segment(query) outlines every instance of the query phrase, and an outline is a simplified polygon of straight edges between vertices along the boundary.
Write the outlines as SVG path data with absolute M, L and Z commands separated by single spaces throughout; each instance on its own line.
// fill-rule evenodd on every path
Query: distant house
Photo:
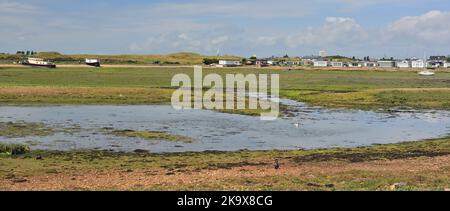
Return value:
M 257 61 L 256 59 L 255 65 L 259 67 L 265 67 L 269 66 L 268 60 L 262 59 L 258 59 Z
M 411 67 L 414 68 L 425 68 L 425 61 L 423 60 L 413 60 L 411 63 Z
M 228 67 L 232 67 L 241 66 L 242 64 L 240 60 L 219 60 L 219 66 Z
M 344 67 L 344 63 L 343 62 L 339 62 L 333 61 L 334 62 L 330 62 L 332 68 L 333 67 Z
M 446 62 L 447 58 L 446 56 L 430 56 L 430 58 L 428 62 L 428 65 L 431 67 L 437 68 L 441 67 L 445 67 L 444 66 Z
M 315 63 L 311 60 L 307 59 L 303 59 L 300 63 L 300 65 L 305 66 L 313 66 L 314 64 Z
M 349 67 L 353 67 L 353 68 L 357 67 L 361 67 L 364 65 L 362 63 L 358 62 L 348 62 L 347 65 Z
M 444 64 L 444 68 L 450 68 L 450 62 L 445 62 Z
M 396 61 L 396 67 L 401 68 L 411 68 L 411 62 L 407 60 L 402 60 L 404 61 Z
M 278 65 L 281 63 L 278 61 L 272 60 L 268 60 L 267 62 L 268 64 L 273 66 Z
M 363 64 L 364 67 L 374 68 L 378 66 L 378 63 L 374 61 L 365 61 Z
M 430 56 L 430 60 L 435 61 L 445 61 L 447 59 L 446 56 Z
M 381 60 L 379 61 L 378 62 L 378 66 L 381 68 L 394 68 L 395 66 L 395 62 L 393 61 L 385 60 Z
M 328 67 L 328 62 L 326 61 L 314 61 L 314 67 Z
M 428 61 L 427 64 L 429 67 L 437 68 L 442 67 L 443 67 L 445 63 L 444 61 L 430 60 L 432 61 Z
M 289 60 L 287 61 L 283 61 L 283 64 L 288 66 L 292 66 L 301 65 L 301 61 L 293 60 Z

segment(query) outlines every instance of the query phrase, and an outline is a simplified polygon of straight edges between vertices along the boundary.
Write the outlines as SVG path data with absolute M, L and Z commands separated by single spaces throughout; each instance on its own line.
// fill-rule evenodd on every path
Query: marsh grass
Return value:
M 156 131 L 144 131 L 124 130 L 113 130 L 115 131 L 110 131 L 109 134 L 120 137 L 139 138 L 147 140 L 155 140 L 168 141 L 175 142 L 192 143 L 193 139 L 189 137 L 185 136 L 171 134 L 166 132 Z
M 450 90 L 436 90 L 432 91 L 428 90 L 405 90 L 407 91 L 399 90 L 394 91 L 383 91 L 376 94 L 375 95 L 378 100 L 381 104 L 393 106 L 405 106 L 415 108 L 420 108 L 431 109 L 435 108 L 446 109 L 446 110 L 450 109 Z
M 171 86 L 171 80 L 174 75 L 181 73 L 193 76 L 193 68 L 184 68 L 180 67 L 168 68 L 155 67 L 143 68 L 107 68 L 95 69 L 79 68 L 59 68 L 55 70 L 48 70 L 20 68 L 4 68 L 0 70 L 0 105 L 64 105 L 68 104 L 85 105 L 96 104 L 100 105 L 169 104 L 174 90 Z M 312 70 L 303 70 L 283 71 L 278 69 L 250 68 L 204 68 L 204 74 L 215 73 L 220 75 L 241 73 L 246 74 L 280 74 L 280 93 L 282 97 L 324 107 L 374 110 L 402 106 L 407 106 L 420 109 L 449 109 L 450 79 L 450 72 L 438 72 L 434 77 L 420 77 L 414 72 L 399 71 L 393 72 L 372 71 Z M 250 111 L 236 111 L 243 114 L 256 115 L 261 112 Z
M 31 151 L 29 146 L 17 144 L 0 144 L 0 156 L 1 154 L 12 155 L 19 155 L 23 154 L 28 153 Z
M 0 136 L 8 138 L 17 138 L 33 136 L 40 136 L 40 137 L 53 135 L 56 131 L 53 128 L 49 127 L 42 123 L 38 123 L 16 122 L 0 122 Z

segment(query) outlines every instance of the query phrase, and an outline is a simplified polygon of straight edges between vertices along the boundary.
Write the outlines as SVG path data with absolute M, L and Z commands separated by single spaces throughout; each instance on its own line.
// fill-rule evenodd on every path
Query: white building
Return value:
M 278 64 L 281 62 L 273 60 L 269 60 L 266 62 L 270 65 L 274 65 L 272 66 L 276 65 L 280 65 Z
M 396 61 L 396 67 L 401 68 L 411 68 L 411 64 L 410 61 L 406 60 L 402 60 L 404 61 Z
M 364 65 L 362 63 L 358 62 L 349 62 L 347 63 L 348 67 L 353 67 L 353 68 L 357 67 L 361 67 Z
M 377 62 L 367 61 L 365 62 L 364 63 L 364 67 L 368 67 L 373 68 L 378 66 L 378 63 Z
M 425 64 L 424 60 L 415 60 L 411 62 L 411 67 L 414 68 L 425 68 Z
M 326 61 L 314 61 L 314 67 L 328 67 L 328 62 Z
M 334 67 L 343 67 L 344 65 L 344 63 L 342 62 L 331 62 L 331 66 Z
M 319 54 L 319 56 L 323 58 L 323 57 L 327 57 L 328 55 L 327 51 L 320 51 Z
M 444 68 L 450 68 L 450 63 L 449 62 L 445 62 L 444 64 Z
M 395 62 L 393 61 L 389 61 L 381 60 L 379 61 L 378 62 L 378 66 L 381 68 L 394 68 L 395 66 Z
M 287 61 L 283 61 L 282 64 L 288 66 L 296 66 L 301 65 L 301 61 L 291 60 Z
M 241 61 L 237 60 L 219 60 L 219 66 L 227 67 L 231 67 L 240 66 L 242 65 Z

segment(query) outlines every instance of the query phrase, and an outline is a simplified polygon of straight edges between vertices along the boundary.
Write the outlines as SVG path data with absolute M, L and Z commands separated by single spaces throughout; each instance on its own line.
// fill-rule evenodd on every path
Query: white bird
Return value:
M 300 128 L 300 122 L 297 122 L 294 124 L 296 128 Z

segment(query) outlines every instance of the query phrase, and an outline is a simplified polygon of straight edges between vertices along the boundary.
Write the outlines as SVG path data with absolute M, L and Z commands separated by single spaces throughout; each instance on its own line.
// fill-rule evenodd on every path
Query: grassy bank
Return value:
M 0 155 L 0 189 L 62 189 L 77 190 L 81 189 L 98 190 L 443 190 L 450 187 L 448 176 L 450 172 L 450 138 L 433 140 L 347 149 L 340 148 L 336 149 L 285 151 L 260 151 L 220 152 L 159 154 L 117 153 L 94 151 L 60 152 L 35 151 L 22 155 Z M 273 166 L 276 158 L 280 161 L 281 169 L 275 170 Z
M 230 73 L 280 74 L 281 96 L 315 105 L 336 108 L 349 108 L 371 110 L 399 107 L 408 107 L 420 109 L 450 109 L 450 73 L 442 72 L 432 77 L 422 77 L 413 72 L 402 71 L 394 72 L 370 71 L 341 71 L 307 70 L 283 71 L 279 69 L 254 69 L 250 68 L 224 69 L 206 68 L 203 74 L 216 73 L 223 75 Z M 55 70 L 19 68 L 0 68 L 0 104 L 7 105 L 69 104 L 168 104 L 173 90 L 170 84 L 173 76 L 179 73 L 184 73 L 192 76 L 194 71 L 190 68 L 153 68 L 103 68 L 99 69 L 83 68 L 59 68 Z
M 85 58 L 96 58 L 101 60 L 103 64 L 162 64 L 166 65 L 177 64 L 202 64 L 204 58 L 213 59 L 240 59 L 240 57 L 234 56 L 206 56 L 194 53 L 179 53 L 164 55 L 98 55 L 80 54 L 64 55 L 59 53 L 53 52 L 44 52 L 29 57 L 33 57 L 43 58 L 54 62 L 58 64 L 84 64 Z M 12 54 L 0 54 L 0 63 L 10 64 L 18 61 L 27 59 L 29 56 Z

